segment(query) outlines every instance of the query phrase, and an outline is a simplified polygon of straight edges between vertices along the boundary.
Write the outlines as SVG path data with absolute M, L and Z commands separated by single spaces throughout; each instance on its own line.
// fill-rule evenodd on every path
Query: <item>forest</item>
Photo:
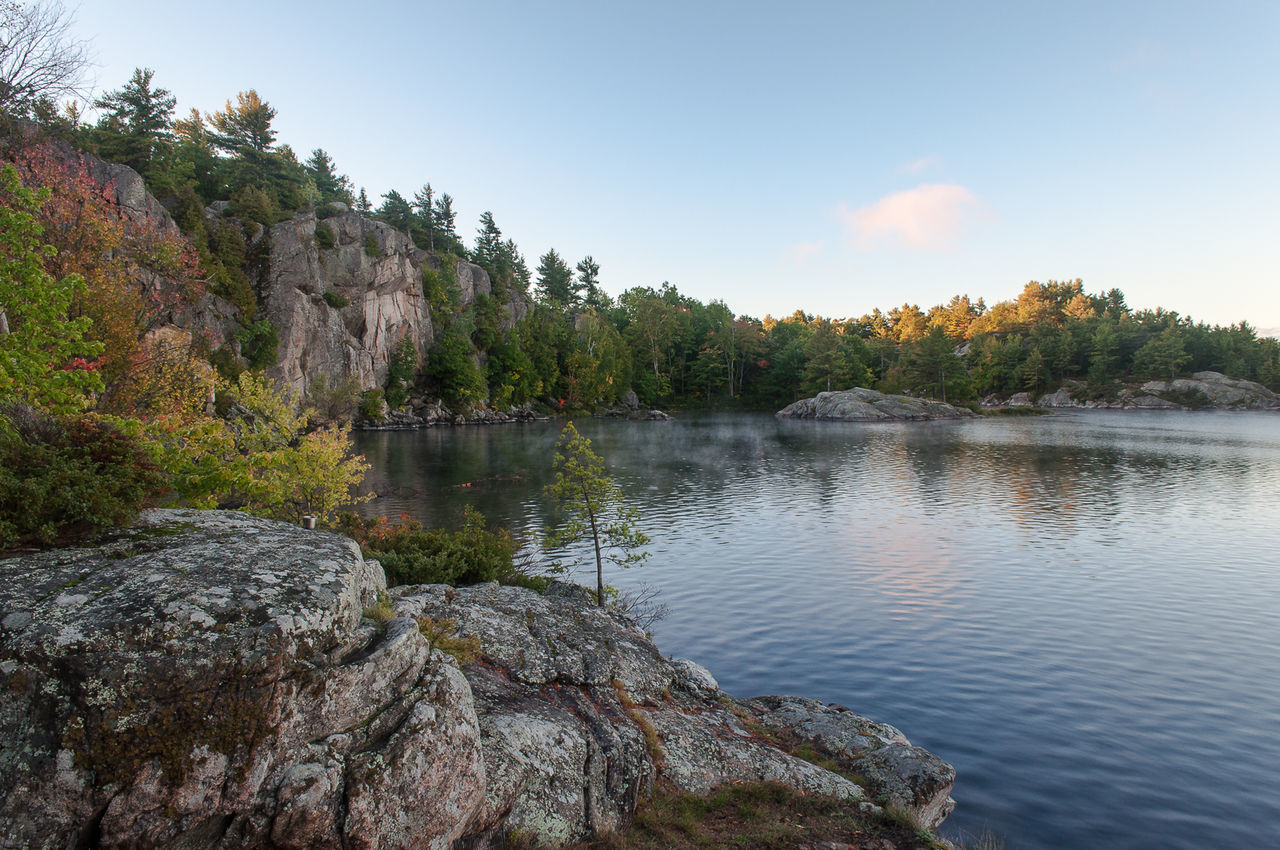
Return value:
M 57 66 L 27 76 L 9 41 L 0 53 L 0 398 L 7 411 L 6 476 L 25 466 L 36 442 L 61 459 L 87 441 L 118 458 L 123 490 L 166 490 L 193 505 L 247 507 L 281 518 L 332 514 L 364 467 L 348 453 L 350 421 L 427 394 L 455 408 L 531 406 L 549 412 L 597 411 L 628 400 L 651 407 L 773 410 L 816 392 L 860 386 L 972 404 L 987 397 L 1050 391 L 1070 381 L 1076 398 L 1108 398 L 1125 383 L 1213 370 L 1280 390 L 1280 341 L 1258 336 L 1246 322 L 1214 327 L 1164 308 L 1132 310 L 1119 289 L 1090 294 L 1081 280 L 1029 282 L 1014 297 L 990 303 L 963 293 L 925 309 L 911 302 L 837 318 L 797 311 L 785 317 L 739 315 L 724 300 L 698 301 L 670 282 L 635 284 L 612 295 L 602 287 L 602 263 L 590 255 L 575 262 L 548 246 L 532 266 L 487 210 L 469 239 L 460 233 L 453 197 L 430 182 L 370 199 L 321 146 L 304 157 L 276 137 L 276 110 L 256 90 L 238 92 L 220 107 L 175 116 L 176 98 L 147 67 L 87 104 L 73 98 Z M 409 346 L 397 349 L 382 387 L 351 387 L 343 375 L 323 375 L 334 398 L 312 397 L 305 408 L 261 375 L 276 362 L 276 329 L 259 313 L 271 227 L 299 216 L 316 216 L 316 245 L 331 248 L 332 234 L 322 221 L 351 209 L 385 223 L 440 261 L 421 278 L 439 334 L 422 360 Z M 190 307 L 210 295 L 222 300 L 235 320 L 237 349 L 212 346 L 198 332 L 176 333 Z M 129 215 L 112 197 L 103 162 L 135 170 L 168 216 Z M 101 525 L 113 508 L 75 494 L 74 488 L 14 479 L 5 485 L 27 503 L 63 500 L 62 511 L 98 511 L 83 523 Z M 463 259 L 486 270 L 492 291 L 461 307 L 451 270 Z M 4 531 L 9 541 L 60 535 L 52 526 Z M 503 321 L 502 304 L 522 302 L 519 321 Z M 329 292 L 324 299 L 338 309 L 343 297 Z

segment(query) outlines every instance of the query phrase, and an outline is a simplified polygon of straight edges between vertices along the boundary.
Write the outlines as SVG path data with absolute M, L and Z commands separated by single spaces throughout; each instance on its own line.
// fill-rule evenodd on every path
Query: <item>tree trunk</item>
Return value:
M 593 511 L 588 510 L 588 515 L 591 527 L 597 568 L 597 598 L 598 606 L 604 607 L 604 593 L 602 560 L 600 544 L 596 521 Z

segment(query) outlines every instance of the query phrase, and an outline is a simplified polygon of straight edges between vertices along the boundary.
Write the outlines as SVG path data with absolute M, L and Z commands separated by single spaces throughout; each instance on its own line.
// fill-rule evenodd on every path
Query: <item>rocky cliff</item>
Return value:
M 795 402 L 775 414 L 780 418 L 809 419 L 865 422 L 880 421 L 911 421 L 968 418 L 976 415 L 971 411 L 934 400 L 887 394 L 864 388 L 856 387 L 848 390 L 819 393 L 816 397 Z
M 0 806 L 0 844 L 5 847 L 359 848 L 499 846 L 514 829 L 545 846 L 624 827 L 657 779 L 697 794 L 742 779 L 774 779 L 806 792 L 833 795 L 869 812 L 896 803 L 933 827 L 950 812 L 953 769 L 893 730 L 837 706 L 787 696 L 736 700 L 696 663 L 666 660 L 630 621 L 563 584 L 545 594 L 492 584 L 458 590 L 426 585 L 391 590 L 392 612 L 371 620 L 369 606 L 387 607 L 381 568 L 346 538 L 225 512 L 155 511 L 129 535 L 95 549 L 48 552 L 0 562 L 0 779 L 7 792 Z M 787 743 L 801 742 L 841 767 L 836 773 L 789 754 Z M 464 667 L 442 650 L 462 645 L 476 654 Z
M 304 397 L 319 375 L 333 382 L 354 377 L 363 390 L 383 386 L 394 348 L 407 337 L 422 358 L 433 345 L 437 328 L 423 288 L 423 269 L 442 272 L 454 282 L 457 309 L 467 309 L 479 297 L 493 294 L 489 277 L 482 267 L 459 259 L 446 270 L 440 257 L 418 248 L 406 234 L 335 204 L 338 214 L 318 221 L 313 212 L 302 214 L 269 229 L 269 266 L 259 286 L 266 315 L 278 333 L 277 365 L 268 372 Z M 515 293 L 503 306 L 508 327 L 523 317 L 530 307 L 524 293 Z
M 322 212 L 328 217 L 321 219 L 307 211 L 267 229 L 250 223 L 246 237 L 253 251 L 264 254 L 267 260 L 251 269 L 261 315 L 270 321 L 279 339 L 275 364 L 268 373 L 304 398 L 322 376 L 330 386 L 351 377 L 364 390 L 383 386 L 394 347 L 407 336 L 421 358 L 432 348 L 441 317 L 433 315 L 423 289 L 423 269 L 438 271 L 452 284 L 451 303 L 436 308 L 462 311 L 492 292 L 489 276 L 481 267 L 463 260 L 444 259 L 418 248 L 405 233 L 336 204 Z M 142 178 L 128 166 L 108 163 L 63 144 L 58 148 L 68 160 L 82 160 L 93 180 L 110 189 L 122 215 L 172 233 L 179 230 L 162 203 L 148 192 Z M 174 308 L 151 323 L 167 334 L 178 332 L 204 337 L 213 349 L 225 347 L 239 354 L 237 333 L 245 320 L 229 302 L 208 293 L 198 303 Z M 501 310 L 506 328 L 523 318 L 530 306 L 526 293 L 514 292 L 505 297 Z M 205 210 L 211 227 L 223 219 L 228 204 L 221 202 Z M 164 287 L 165 280 L 140 281 L 143 286 Z

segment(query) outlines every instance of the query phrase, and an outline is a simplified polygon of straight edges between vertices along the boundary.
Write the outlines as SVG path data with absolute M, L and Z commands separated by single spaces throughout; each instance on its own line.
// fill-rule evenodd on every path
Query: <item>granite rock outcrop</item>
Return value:
M 915 421 L 968 418 L 977 415 L 968 409 L 954 406 L 935 400 L 888 394 L 860 387 L 845 390 L 819 393 L 816 397 L 797 401 L 776 413 L 779 418 L 864 422 Z
M 732 781 L 777 780 L 801 791 L 835 796 L 870 813 L 892 803 L 934 826 L 949 812 L 953 769 L 931 754 L 911 747 L 901 733 L 836 706 L 791 697 L 733 698 L 699 664 L 665 658 L 634 623 L 573 585 L 554 584 L 544 593 L 493 584 L 454 589 L 436 585 L 386 589 L 381 568 L 348 539 L 230 512 L 151 511 L 135 529 L 100 547 L 39 553 L 0 561 L 0 780 L 8 792 L 0 804 L 0 844 L 13 848 L 112 847 L 498 848 L 514 830 L 547 847 L 626 827 L 657 780 L 700 794 Z M 834 772 L 790 753 L 798 740 L 847 769 Z M 470 641 L 477 655 L 462 667 L 450 653 L 458 641 Z

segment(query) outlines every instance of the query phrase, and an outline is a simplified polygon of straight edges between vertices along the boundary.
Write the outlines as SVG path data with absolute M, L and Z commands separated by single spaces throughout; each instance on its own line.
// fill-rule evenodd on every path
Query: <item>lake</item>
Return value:
M 1280 846 L 1280 414 L 1085 411 L 1041 417 L 894 424 L 782 422 L 763 414 L 688 415 L 668 423 L 578 419 L 652 537 L 648 564 L 605 574 L 617 587 L 658 586 L 671 614 L 652 628 L 662 651 L 701 662 L 736 696 L 790 693 L 836 702 L 901 729 L 913 741 L 957 766 L 956 811 L 939 831 L 968 839 L 989 828 L 1012 848 L 1218 848 Z M 357 445 L 371 461 L 376 513 L 408 512 L 429 524 L 455 525 L 465 503 L 513 529 L 537 529 L 549 519 L 539 490 L 548 478 L 558 423 L 357 434 Z

